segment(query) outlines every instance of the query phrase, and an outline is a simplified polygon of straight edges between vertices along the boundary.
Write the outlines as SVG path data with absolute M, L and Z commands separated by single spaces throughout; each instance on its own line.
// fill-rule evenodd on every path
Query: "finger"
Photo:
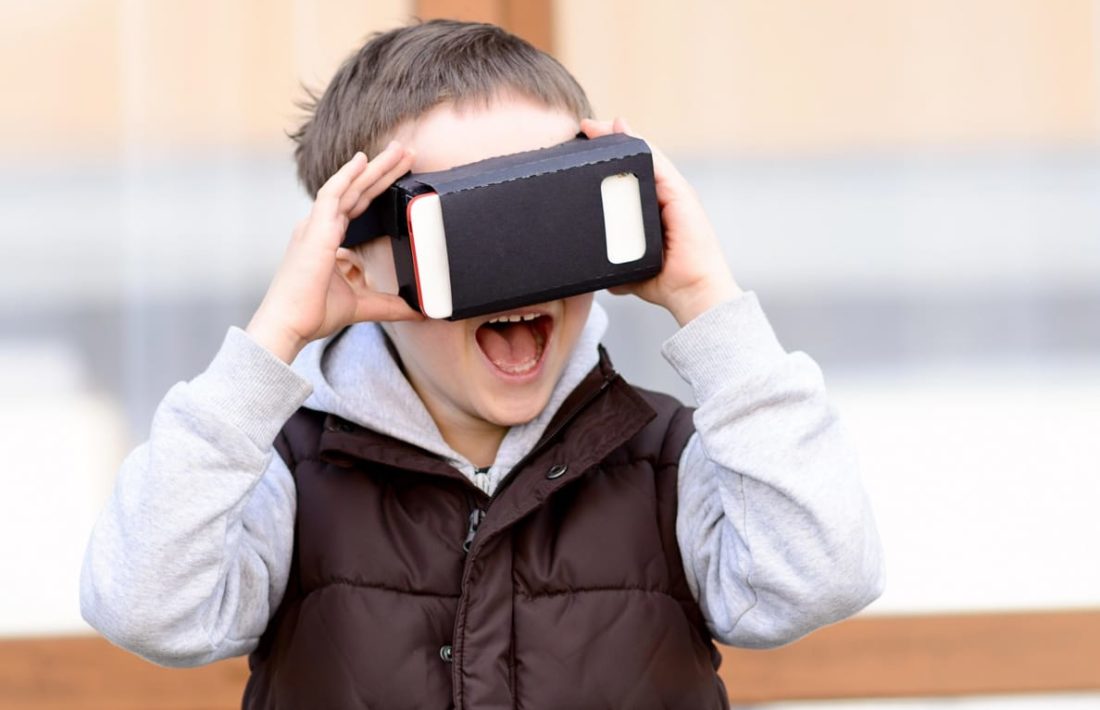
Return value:
M 340 198 L 354 180 L 363 170 L 367 164 L 366 155 L 361 151 L 357 151 L 355 155 L 324 183 L 318 191 L 314 204 L 314 209 L 320 208 L 321 215 L 328 213 L 334 213 Z
M 349 198 L 354 197 L 375 180 L 379 174 L 387 170 L 400 159 L 404 149 L 396 141 L 392 141 L 376 155 L 370 158 L 366 167 L 350 184 L 341 197 L 341 210 L 346 211 L 347 206 L 353 201 Z
M 648 142 L 656 166 L 663 171 L 671 175 L 680 176 L 679 172 L 665 154 L 656 146 Z
M 663 205 L 668 204 L 692 192 L 693 189 L 688 181 L 662 152 L 650 144 L 654 163 L 656 191 L 659 203 Z
M 405 156 L 387 172 L 381 176 L 365 189 L 356 202 L 348 211 L 349 218 L 353 219 L 363 213 L 374 199 L 388 188 L 399 178 L 409 172 L 415 159 L 416 153 L 412 149 L 408 149 Z
M 300 237 L 296 242 L 306 248 L 314 248 L 314 244 L 323 245 L 326 249 L 340 243 L 346 231 L 348 219 L 338 211 L 341 196 L 355 179 L 367 166 L 366 156 L 360 151 L 319 189 L 305 224 L 302 228 Z
M 405 300 L 398 295 L 373 292 L 368 295 L 360 297 L 357 301 L 355 317 L 357 321 L 417 321 L 426 320 L 426 316 L 410 307 Z
M 585 118 L 580 123 L 580 128 L 585 134 L 590 139 L 608 135 L 614 132 L 613 126 L 611 121 L 601 121 Z
M 365 170 L 363 170 L 349 186 L 341 196 L 338 210 L 346 214 L 357 204 L 362 193 L 403 160 L 406 154 L 406 149 L 396 141 L 392 141 L 385 149 L 371 160 Z
M 292 232 L 291 243 L 301 240 L 308 224 L 308 218 L 301 218 L 295 225 Z
M 647 140 L 653 160 L 657 192 L 659 201 L 662 205 L 690 189 L 690 185 L 671 161 L 658 146 Z M 622 127 L 629 135 L 635 135 L 624 119 L 615 119 L 621 122 Z

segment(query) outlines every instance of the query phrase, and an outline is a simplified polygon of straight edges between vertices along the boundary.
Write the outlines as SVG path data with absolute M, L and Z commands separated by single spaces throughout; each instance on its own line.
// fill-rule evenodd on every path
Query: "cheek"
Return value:
M 371 288 L 375 291 L 390 294 L 398 293 L 398 287 L 393 260 L 391 240 L 387 237 L 373 240 L 362 247 L 364 273 Z
M 563 340 L 570 348 L 579 336 L 588 318 L 595 294 L 589 293 L 564 299 L 564 316 Z
M 465 326 L 460 323 L 430 320 L 425 322 L 395 322 L 390 325 L 392 337 L 400 352 L 407 353 L 435 374 L 445 374 L 465 358 L 464 351 L 466 347 Z

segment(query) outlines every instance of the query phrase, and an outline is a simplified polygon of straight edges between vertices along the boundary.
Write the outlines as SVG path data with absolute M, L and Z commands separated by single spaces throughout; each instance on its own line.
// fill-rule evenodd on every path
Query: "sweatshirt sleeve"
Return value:
M 692 387 L 699 406 L 694 415 L 696 431 L 681 456 L 678 489 L 677 533 L 688 582 L 717 641 L 734 646 L 765 648 L 790 642 L 821 626 L 854 614 L 882 594 L 885 577 L 877 528 L 859 475 L 857 460 L 826 394 L 820 368 L 804 352 L 785 353 L 761 310 L 756 295 L 750 292 L 713 308 L 686 325 L 663 345 L 664 356 Z
M 193 666 L 252 651 L 285 590 L 290 565 L 296 502 L 293 478 L 272 445 L 279 430 L 311 393 L 311 384 L 235 326 L 229 332 L 209 368 L 190 382 L 177 383 L 167 393 L 154 414 L 149 440 L 136 448 L 123 462 L 110 497 L 94 528 L 85 553 L 80 584 L 81 613 L 87 621 L 112 642 L 163 666 Z

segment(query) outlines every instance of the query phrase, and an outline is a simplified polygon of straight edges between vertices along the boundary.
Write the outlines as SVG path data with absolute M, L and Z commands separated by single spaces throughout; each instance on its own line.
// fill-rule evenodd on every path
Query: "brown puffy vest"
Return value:
M 295 477 L 298 503 L 293 560 L 285 597 L 249 660 L 252 673 L 244 697 L 244 708 L 460 708 L 576 709 L 581 708 L 729 708 L 726 691 L 716 671 L 721 659 L 687 585 L 675 532 L 678 459 L 693 430 L 690 410 L 669 397 L 632 388 L 614 372 L 606 356 L 566 400 L 536 448 L 507 475 L 491 498 L 438 456 L 324 413 L 301 408 L 282 430 L 275 446 Z

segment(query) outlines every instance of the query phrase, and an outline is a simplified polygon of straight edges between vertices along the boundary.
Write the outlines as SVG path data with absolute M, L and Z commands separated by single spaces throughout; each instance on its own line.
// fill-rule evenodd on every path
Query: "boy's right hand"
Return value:
M 336 256 L 350 221 L 362 213 L 372 200 L 410 169 L 415 155 L 394 140 L 370 162 L 361 151 L 341 167 L 319 190 L 308 217 L 297 225 L 283 260 L 262 302 L 246 329 L 251 337 L 286 363 L 290 363 L 307 343 L 331 334 L 354 322 L 365 321 L 421 320 L 425 316 L 412 309 L 400 296 L 372 291 L 358 297 L 336 266 Z

